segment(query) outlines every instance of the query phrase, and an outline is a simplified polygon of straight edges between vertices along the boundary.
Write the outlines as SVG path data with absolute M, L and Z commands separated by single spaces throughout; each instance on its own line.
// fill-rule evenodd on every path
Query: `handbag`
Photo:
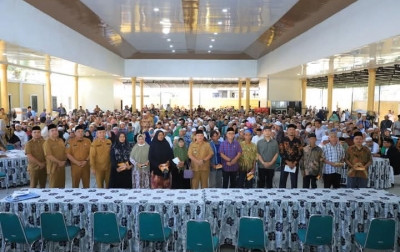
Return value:
M 185 180 L 186 179 L 192 179 L 194 175 L 194 174 L 193 170 L 189 169 L 185 169 L 184 172 L 183 176 Z

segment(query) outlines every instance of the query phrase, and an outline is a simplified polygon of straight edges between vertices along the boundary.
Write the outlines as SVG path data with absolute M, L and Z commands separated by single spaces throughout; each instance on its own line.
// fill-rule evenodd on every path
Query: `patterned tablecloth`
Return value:
M 241 190 L 205 189 L 205 217 L 211 224 L 213 233 L 220 237 L 221 243 L 236 245 L 237 239 L 238 222 L 241 216 L 251 216 L 260 217 L 264 220 L 266 232 L 268 233 L 268 249 L 276 251 L 299 251 L 299 246 L 296 230 L 305 228 L 311 214 L 326 214 L 334 216 L 334 251 L 356 251 L 353 243 L 354 233 L 368 230 L 371 219 L 375 217 L 394 217 L 398 221 L 400 217 L 399 206 L 400 198 L 383 190 L 367 189 L 354 190 L 350 189 L 339 189 L 335 190 L 319 189 L 310 190 L 302 189 L 273 189 L 269 190 L 253 189 Z M 329 248 L 319 248 L 323 251 L 330 251 Z M 395 250 L 400 252 L 400 246 Z
M 20 186 L 29 184 L 29 175 L 27 171 L 28 160 L 26 155 L 24 151 L 18 150 L 11 150 L 13 151 L 2 152 L 2 155 L 6 155 L 8 156 L 0 159 L 0 172 L 7 172 L 9 179 L 9 186 L 11 187 L 16 186 Z M 5 184 L 4 180 L 1 180 L 1 187 L 5 189 Z
M 383 189 L 390 188 L 392 182 L 394 184 L 393 169 L 390 165 L 389 159 L 380 158 L 374 156 L 372 165 L 369 166 L 368 173 L 369 178 L 368 182 L 367 187 L 379 189 Z M 341 170 L 341 184 L 347 185 L 347 164 Z
M 79 245 L 81 251 L 91 251 L 92 229 L 92 223 L 93 213 L 97 211 L 112 211 L 116 213 L 120 225 L 128 227 L 128 233 L 129 251 L 143 251 L 139 248 L 144 245 L 139 242 L 138 233 L 138 214 L 142 211 L 155 211 L 161 213 L 164 226 L 172 228 L 173 232 L 173 237 L 169 243 L 165 243 L 163 248 L 161 243 L 153 244 L 157 251 L 184 251 L 186 247 L 186 222 L 190 219 L 204 219 L 204 196 L 202 190 L 137 190 L 133 189 L 129 190 L 121 189 L 117 190 L 97 189 L 32 189 L 29 191 L 41 194 L 40 198 L 37 198 L 16 203 L 9 203 L 4 200 L 0 200 L 0 211 L 11 212 L 15 212 L 24 220 L 26 225 L 34 227 L 40 225 L 39 220 L 40 213 L 48 211 L 61 211 L 65 216 L 68 225 L 76 225 L 81 228 L 80 239 L 75 245 L 74 252 Z M 61 243 L 56 245 L 53 251 L 64 251 L 68 250 L 65 243 Z M 124 243 L 126 249 L 128 244 Z M 114 248 L 118 251 L 118 246 Z

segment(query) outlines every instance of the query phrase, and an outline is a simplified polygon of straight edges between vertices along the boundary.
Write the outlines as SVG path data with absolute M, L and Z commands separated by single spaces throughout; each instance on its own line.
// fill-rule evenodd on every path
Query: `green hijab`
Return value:
M 183 147 L 181 147 L 179 145 L 179 141 L 183 141 L 183 139 L 181 137 L 178 141 L 178 143 L 174 146 L 173 151 L 174 152 L 174 156 L 179 158 L 181 162 L 182 161 L 187 161 L 188 159 L 188 150 L 185 145 L 184 143 Z

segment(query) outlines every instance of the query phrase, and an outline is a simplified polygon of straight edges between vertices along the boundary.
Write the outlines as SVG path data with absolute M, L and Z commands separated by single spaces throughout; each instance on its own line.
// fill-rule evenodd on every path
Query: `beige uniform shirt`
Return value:
M 112 144 L 111 140 L 107 139 L 103 141 L 97 139 L 96 138 L 91 145 L 90 150 L 90 166 L 95 170 L 106 170 L 111 168 L 110 153 L 111 148 Z
M 189 147 L 188 154 L 193 156 L 201 160 L 213 153 L 213 151 L 211 148 L 210 144 L 206 142 L 204 142 L 200 144 L 196 142 L 192 142 Z M 201 165 L 194 163 L 196 162 L 191 162 L 191 167 L 193 171 L 202 171 L 210 169 L 210 161 L 208 160 L 201 164 Z
M 42 137 L 36 140 L 34 139 L 29 140 L 25 146 L 25 153 L 26 155 L 30 154 L 40 162 L 46 162 L 43 145 L 44 145 L 45 140 Z M 38 164 L 29 162 L 28 165 L 28 171 L 39 170 L 40 168 Z
M 46 157 L 50 155 L 54 156 L 54 157 L 60 161 L 66 161 L 65 147 L 64 142 L 62 139 L 58 138 L 55 140 L 53 140 L 50 138 L 45 141 L 43 145 L 44 153 Z M 46 165 L 48 174 L 51 174 L 59 167 L 57 163 L 54 162 L 47 158 L 46 159 L 47 163 Z
M 73 156 L 76 160 L 81 161 L 86 161 L 89 156 L 91 144 L 91 141 L 87 138 L 83 138 L 81 141 L 76 138 L 70 140 L 68 145 L 67 146 L 66 150 L 66 154 L 69 154 Z

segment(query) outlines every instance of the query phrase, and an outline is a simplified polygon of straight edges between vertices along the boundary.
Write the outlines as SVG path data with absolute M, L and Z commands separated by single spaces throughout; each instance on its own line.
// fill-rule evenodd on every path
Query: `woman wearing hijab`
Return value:
M 85 130 L 85 132 L 84 137 L 87 138 L 92 142 L 93 142 L 93 137 L 90 131 L 89 130 Z
M 124 133 L 118 134 L 118 139 L 112 147 L 110 155 L 111 163 L 110 188 L 119 188 L 132 189 L 132 177 L 131 170 L 133 166 L 130 161 L 130 151 L 129 144 Z
M 133 183 L 132 188 L 150 189 L 150 178 L 149 155 L 149 151 L 150 147 L 145 141 L 145 136 L 140 133 L 137 137 L 137 143 L 133 148 L 130 154 L 130 160 L 134 165 L 135 167 L 132 173 L 133 177 L 132 179 Z
M 165 138 L 164 131 L 158 130 L 155 135 L 150 145 L 149 154 L 150 167 L 151 179 L 151 188 L 154 189 L 160 188 L 165 189 L 170 189 L 170 170 L 174 164 L 172 160 L 174 157 L 173 152 L 169 144 Z M 165 169 L 166 166 L 169 169 Z
M 185 145 L 184 139 L 183 138 L 179 138 L 177 143 L 174 146 L 173 152 L 175 157 L 179 158 L 180 162 L 174 167 L 171 170 L 172 178 L 172 182 L 171 189 L 190 189 L 190 179 L 185 179 L 183 175 L 184 171 L 187 167 L 188 163 L 188 150 Z

